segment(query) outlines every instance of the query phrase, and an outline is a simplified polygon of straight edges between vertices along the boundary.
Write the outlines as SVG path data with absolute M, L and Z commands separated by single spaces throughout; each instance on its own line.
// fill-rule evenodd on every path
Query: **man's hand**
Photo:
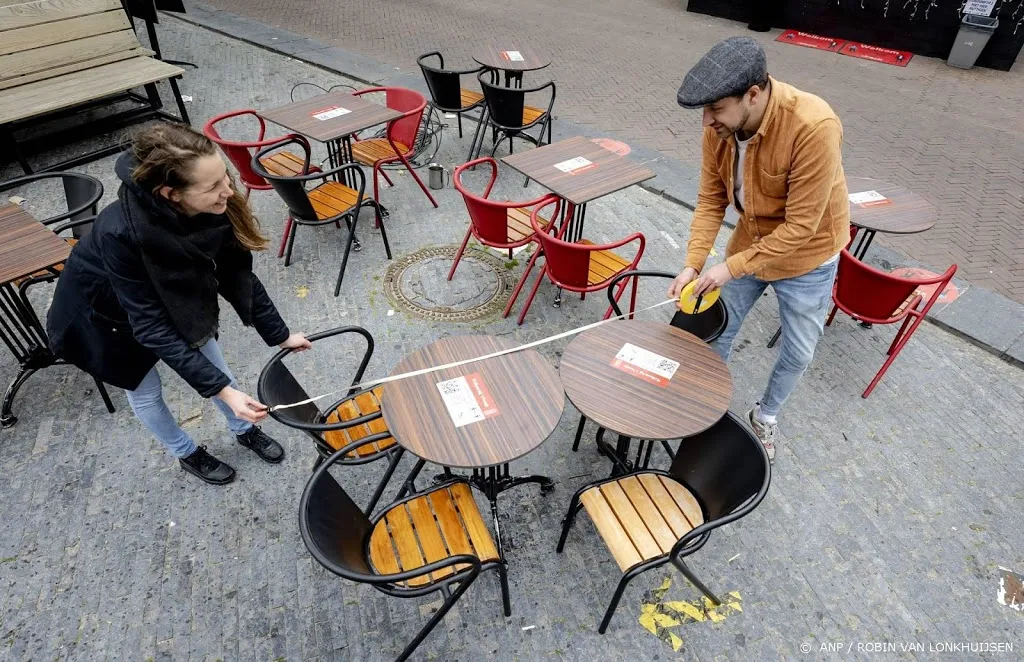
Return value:
M 225 386 L 216 396 L 229 406 L 235 416 L 241 419 L 255 424 L 267 417 L 268 412 L 266 406 L 242 392 L 229 386 Z
M 704 272 L 697 280 L 693 293 L 694 296 L 700 296 L 714 289 L 720 288 L 733 279 L 732 275 L 728 267 L 725 263 L 719 263 Z
M 697 277 L 699 272 L 695 269 L 691 267 L 685 267 L 673 281 L 668 290 L 667 297 L 673 299 L 678 299 L 683 288 Z
M 278 346 L 282 349 L 289 349 L 295 352 L 301 352 L 312 348 L 312 344 L 303 334 L 293 333 L 283 342 Z

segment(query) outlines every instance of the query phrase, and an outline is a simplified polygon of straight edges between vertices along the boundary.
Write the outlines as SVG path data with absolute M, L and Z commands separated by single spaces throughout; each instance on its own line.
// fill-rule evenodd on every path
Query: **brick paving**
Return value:
M 848 174 L 879 178 L 909 187 L 927 197 L 939 210 L 938 224 L 929 233 L 903 238 L 879 237 L 884 244 L 922 262 L 940 268 L 958 262 L 963 279 L 1024 303 L 1024 233 L 1019 229 L 1024 210 L 1024 141 L 1019 130 L 1024 100 L 1024 70 L 1019 62 L 1011 72 L 952 69 L 939 60 L 917 57 L 905 69 L 773 42 L 776 31 L 767 35 L 751 34 L 765 45 L 773 75 L 826 99 L 837 111 L 846 127 L 844 159 Z M 285 13 L 279 0 L 203 0 L 208 4 L 412 70 L 416 55 L 439 48 L 454 65 L 469 63 L 472 44 L 486 38 L 510 34 L 548 52 L 554 61 L 550 68 L 530 75 L 533 80 L 555 79 L 559 86 L 556 114 L 621 136 L 699 166 L 699 113 L 678 109 L 674 94 L 686 70 L 713 43 L 730 35 L 748 33 L 743 24 L 685 12 L 685 1 L 643 0 L 626 3 L 601 3 L 590 0 L 525 0 L 513 4 L 480 0 L 417 2 L 398 0 L 312 0 L 289 4 Z
M 678 654 L 638 624 L 642 606 L 669 579 L 660 603 L 698 600 L 699 594 L 673 569 L 650 573 L 633 581 L 606 636 L 595 631 L 618 577 L 618 568 L 584 517 L 578 521 L 563 555 L 554 554 L 558 524 L 576 487 L 606 472 L 608 462 L 595 454 L 591 428 L 579 453 L 570 452 L 577 414 L 567 402 L 559 428 L 544 445 L 513 465 L 517 473 L 543 472 L 556 478 L 556 491 L 542 498 L 532 486 L 502 495 L 514 616 L 502 619 L 495 579 L 481 578 L 420 648 L 418 660 L 685 660 L 835 659 L 820 649 L 825 642 L 920 644 L 925 652 L 884 656 L 929 659 L 928 646 L 940 642 L 1005 642 L 1021 649 L 1021 614 L 996 603 L 1000 566 L 1024 569 L 1019 463 L 1024 410 L 1021 371 L 931 325 L 924 325 L 868 401 L 858 395 L 881 361 L 893 329 L 865 330 L 842 318 L 821 343 L 817 358 L 782 416 L 783 436 L 768 497 L 750 517 L 715 532 L 690 565 L 714 590 L 739 593 L 743 611 L 729 610 L 723 622 L 693 622 L 669 628 L 683 641 Z M 108 415 L 86 376 L 70 368 L 53 368 L 33 377 L 17 399 L 18 426 L 0 432 L 0 662 L 35 660 L 369 661 L 393 659 L 428 615 L 434 599 L 398 600 L 325 573 L 310 557 L 298 536 L 297 502 L 315 455 L 308 439 L 271 421 L 265 426 L 288 450 L 283 465 L 268 466 L 231 441 L 215 409 L 165 369 L 165 389 L 170 407 L 196 438 L 238 469 L 239 479 L 228 487 L 207 486 L 184 474 L 135 421 L 121 392 L 112 393 L 118 412 Z M 367 375 L 385 375 L 405 353 L 444 335 L 483 332 L 526 342 L 594 320 L 603 312 L 602 297 L 567 298 L 561 309 L 551 308 L 552 289 L 544 287 L 523 328 L 500 318 L 461 325 L 423 322 L 391 310 L 380 281 L 387 266 L 377 233 L 363 226 L 363 250 L 351 259 L 341 298 L 331 296 L 342 240 L 333 228 L 299 234 L 293 264 L 287 269 L 269 252 L 257 256 L 256 270 L 292 327 L 307 332 L 356 323 L 370 329 L 379 344 Z M 294 82 L 336 83 L 338 76 L 169 19 L 160 25 L 176 55 L 201 65 L 183 81 L 196 125 L 225 110 L 282 103 Z M 592 204 L 585 234 L 599 242 L 623 235 L 622 219 L 651 239 L 643 267 L 674 270 L 690 219 L 688 212 L 636 187 Z M 392 213 L 388 228 L 396 258 L 427 245 L 458 243 L 465 229 L 465 209 L 454 190 L 437 191 L 440 209 L 432 209 L 407 175 L 382 194 Z M 757 397 L 776 355 L 762 346 L 778 324 L 772 301 L 766 299 L 754 312 L 735 346 L 733 411 L 742 412 Z M 270 351 L 228 311 L 222 318 L 222 341 L 236 378 L 250 392 Z M 321 346 L 291 364 L 312 393 L 328 389 L 353 370 L 354 356 L 347 348 Z M 273 241 L 279 239 L 284 208 L 272 192 L 256 192 L 252 200 Z M 364 498 L 382 470 L 371 466 L 344 473 L 346 489 Z M 540 192 L 505 169 L 499 193 L 527 197 Z M 111 158 L 81 168 L 106 182 L 108 202 L 114 198 Z M 20 191 L 34 212 L 45 212 L 53 201 L 43 189 Z M 442 161 L 464 153 L 467 144 L 446 131 Z M 664 292 L 661 282 L 642 288 L 643 301 L 655 301 Z M 9 380 L 16 366 L 2 353 L 0 375 Z M 563 345 L 551 344 L 542 352 L 556 363 Z M 46 287 L 34 294 L 38 311 L 46 310 Z M 844 658 L 880 659 L 855 648 Z M 990 660 L 1017 659 L 1006 653 L 980 656 Z

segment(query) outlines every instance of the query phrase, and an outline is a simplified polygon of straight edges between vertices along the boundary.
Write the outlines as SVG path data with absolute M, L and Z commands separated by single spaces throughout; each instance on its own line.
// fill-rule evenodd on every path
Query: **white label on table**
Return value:
M 516 62 L 520 62 L 524 61 L 524 58 L 520 52 L 516 50 L 509 51 L 503 51 L 504 54 L 507 60 Z
M 594 165 L 594 164 L 585 158 L 581 157 L 577 157 L 555 164 L 554 167 L 565 173 L 569 173 L 571 174 L 578 170 Z
M 666 387 L 680 365 L 677 361 L 672 360 L 626 342 L 613 360 L 611 365 L 616 368 L 650 383 L 663 388 Z
M 862 207 L 868 207 L 888 204 L 892 201 L 874 190 L 871 190 L 862 192 L 849 194 L 849 200 L 852 204 L 856 204 Z
M 962 13 L 989 17 L 994 7 L 996 0 L 967 0 L 967 1 Z
M 455 427 L 460 427 L 496 416 L 500 413 L 479 372 L 464 376 L 436 383 L 436 384 Z
M 318 111 L 313 114 L 312 117 L 320 121 L 324 121 L 350 113 L 351 111 L 343 107 L 335 106 Z

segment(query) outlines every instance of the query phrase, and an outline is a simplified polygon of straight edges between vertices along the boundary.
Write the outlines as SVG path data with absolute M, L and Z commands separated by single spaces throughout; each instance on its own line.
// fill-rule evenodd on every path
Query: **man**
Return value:
M 696 278 L 695 295 L 720 287 L 729 318 L 726 330 L 712 345 L 726 361 L 735 337 L 749 311 L 769 284 L 778 298 L 783 331 L 781 351 L 761 399 L 746 416 L 773 461 L 778 440 L 777 414 L 811 361 L 824 326 L 840 252 L 850 239 L 848 193 L 841 161 L 842 125 L 825 101 L 768 77 L 765 51 L 750 37 L 733 37 L 717 44 L 688 72 L 676 97 L 682 108 L 703 108 L 703 160 L 700 186 L 684 268 L 669 289 L 669 297 L 678 297 L 683 287 Z M 704 267 L 729 204 L 737 209 L 740 218 L 727 246 L 725 262 Z

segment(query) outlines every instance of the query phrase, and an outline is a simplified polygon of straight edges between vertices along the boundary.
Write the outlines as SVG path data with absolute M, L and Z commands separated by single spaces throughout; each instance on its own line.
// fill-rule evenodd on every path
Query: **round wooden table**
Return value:
M 727 412 L 732 392 L 732 382 L 728 368 L 717 353 L 693 335 L 663 322 L 632 320 L 620 320 L 594 328 L 579 335 L 566 347 L 559 369 L 566 395 L 583 415 L 577 434 L 578 441 L 587 418 L 620 436 L 614 454 L 623 465 L 628 465 L 629 440 L 633 438 L 650 441 L 682 438 L 702 432 L 717 422 Z M 631 352 L 626 344 L 653 354 L 653 359 L 679 363 L 669 378 L 643 367 L 643 358 L 636 359 L 641 365 L 615 358 Z M 599 437 L 599 444 L 606 453 L 612 452 Z
M 862 229 L 856 246 L 852 253 L 859 259 L 863 259 L 876 233 L 897 234 L 913 234 L 926 231 L 935 225 L 937 218 L 937 209 L 919 195 L 902 187 L 877 180 L 859 177 L 851 177 L 847 179 L 848 189 L 851 196 L 864 195 L 867 199 L 860 202 L 850 201 L 850 223 Z
M 551 58 L 533 49 L 517 44 L 515 40 L 511 39 L 490 43 L 480 47 L 471 55 L 475 61 L 488 68 L 504 71 L 506 87 L 510 86 L 510 82 L 514 80 L 518 88 L 522 86 L 523 72 L 541 69 L 545 68 L 551 64 Z
M 564 393 L 557 373 L 549 361 L 534 350 L 526 350 L 452 368 L 427 373 L 385 384 L 381 404 L 383 416 L 396 442 L 419 458 L 403 488 L 404 495 L 427 461 L 446 467 L 474 469 L 470 482 L 484 493 L 490 501 L 499 550 L 502 543 L 497 517 L 497 494 L 523 483 L 539 483 L 543 493 L 554 489 L 553 481 L 543 476 L 510 476 L 508 463 L 534 450 L 548 438 L 559 422 L 564 405 Z M 487 335 L 445 337 L 404 357 L 391 373 L 396 375 L 482 356 L 514 346 L 510 341 Z M 458 407 L 459 400 L 472 406 Z M 454 413 L 446 402 L 455 403 Z

